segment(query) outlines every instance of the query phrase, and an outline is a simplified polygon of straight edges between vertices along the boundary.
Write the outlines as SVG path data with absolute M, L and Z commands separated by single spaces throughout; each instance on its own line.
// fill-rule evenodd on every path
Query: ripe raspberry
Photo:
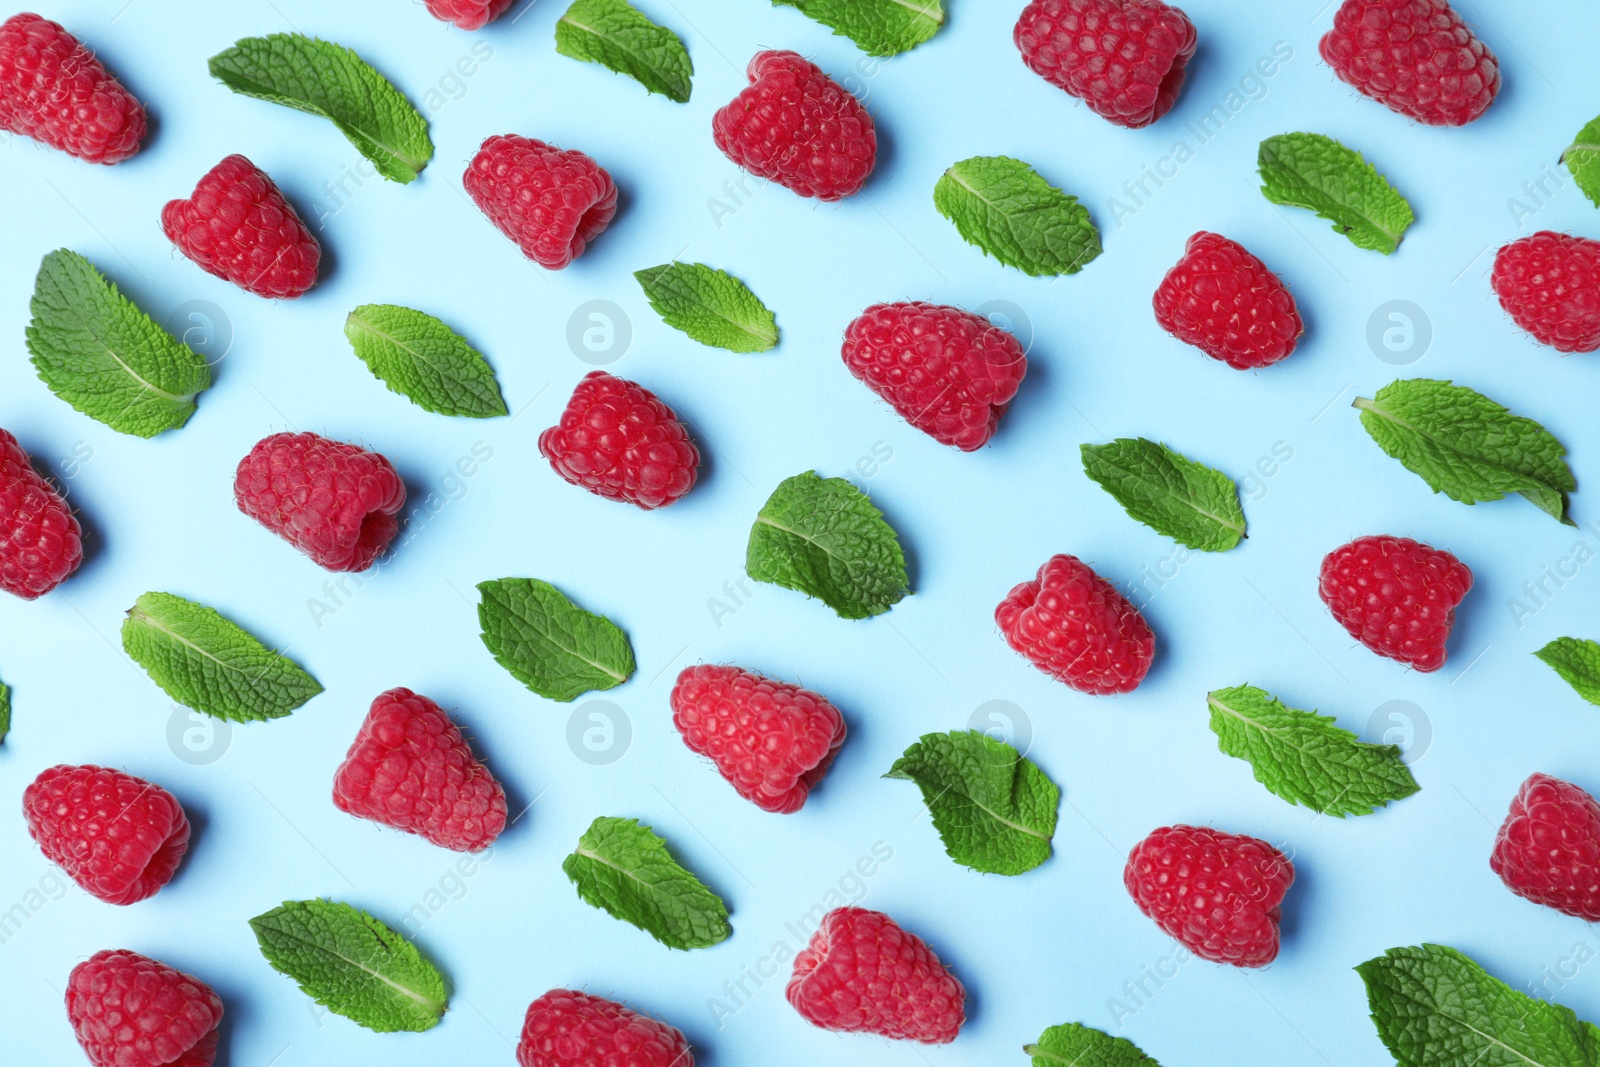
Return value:
M 1590 352 L 1600 348 L 1600 242 L 1544 230 L 1504 245 L 1496 255 L 1491 284 L 1507 314 L 1537 340 L 1562 352 Z
M 153 959 L 127 950 L 102 950 L 76 966 L 69 975 L 65 997 L 66 1010 L 77 1039 L 94 1067 L 210 1067 L 217 1051 L 224 1004 L 211 988 L 200 980 Z
M 58 24 L 31 13 L 19 13 L 0 24 L 0 127 L 33 139 L 91 163 L 115 164 L 137 154 L 146 131 L 146 114 L 143 105 L 111 75 L 89 49 Z
M 518 245 L 525 255 L 547 269 L 558 270 L 568 267 L 611 222 L 617 210 L 618 189 L 609 173 L 583 152 L 560 149 L 538 140 L 515 135 L 496 135 L 485 140 L 464 174 L 464 185 L 469 196 L 502 233 Z
M 10 433 L 0 428 L 0 589 L 24 599 L 35 599 L 56 587 L 78 568 L 83 556 L 80 526 L 62 495 L 31 466 L 29 457 Z
M 807 1021 L 825 1030 L 872 1033 L 899 1040 L 912 1040 L 931 1045 L 953 1042 L 965 1020 L 965 990 L 924 941 L 900 928 L 892 918 L 880 912 L 856 907 L 842 907 L 827 913 L 806 948 L 797 954 L 787 990 L 788 1001 Z
M 1078 691 L 1096 695 L 1124 693 L 1134 690 L 1147 674 L 1155 653 L 1155 637 L 1139 611 L 1112 585 L 1075 557 L 1058 553 L 1041 566 L 1035 579 L 1016 585 L 995 610 L 995 619 L 1009 645 L 1041 670 Z
M 87 892 L 106 903 L 125 906 L 151 897 L 172 878 L 187 849 L 191 828 L 183 810 L 171 793 L 150 782 L 119 771 L 92 765 L 59 765 L 44 770 L 23 792 L 23 809 L 29 831 L 45 855 Z
M 872 305 L 850 324 L 844 335 L 842 357 L 850 372 L 891 405 L 906 420 L 941 443 L 974 452 L 988 442 L 1019 387 L 1028 367 L 1024 349 L 1015 337 L 983 317 L 957 308 L 917 302 Z
M 169 201 L 162 210 L 163 231 L 179 250 L 204 270 L 258 296 L 296 299 L 315 285 L 321 256 L 319 243 L 272 180 L 243 155 L 235 154 L 222 160 L 199 180 L 190 199 Z
M 476 759 L 458 727 L 435 702 L 401 686 L 378 695 L 334 778 L 333 801 L 341 811 L 418 835 L 439 846 L 459 851 L 479 852 L 491 845 L 507 823 L 507 804 L 504 791 L 487 767 Z
M 1446 0 L 1345 0 L 1335 15 L 1333 28 L 1320 40 L 1319 53 L 1341 80 L 1400 114 L 1429 125 L 1461 126 L 1477 118 L 1489 108 L 1500 88 L 1501 78 L 1495 55 L 1472 32 Z
M 1240 244 L 1214 233 L 1199 231 L 1188 240 L 1184 255 L 1166 274 L 1152 298 L 1158 323 L 1175 337 L 1238 370 L 1261 368 L 1284 359 L 1294 351 L 1304 328 L 1293 297 L 1280 279 Z
M 1473 585 L 1472 571 L 1452 555 L 1407 538 L 1366 535 L 1330 552 L 1321 564 L 1319 594 L 1337 621 L 1358 641 L 1377 654 L 1405 663 L 1422 672 L 1436 671 L 1446 662 L 1446 647 L 1458 605 Z
M 463 30 L 476 30 L 493 21 L 509 10 L 516 0 L 425 0 L 428 11 L 439 20 L 451 22 Z
M 1278 955 L 1281 902 L 1294 880 L 1294 867 L 1289 858 L 1263 840 L 1201 827 L 1178 825 L 1155 830 L 1131 850 L 1124 873 L 1124 884 L 1140 910 L 1168 934 L 1203 959 L 1243 967 L 1263 967 Z
M 1522 784 L 1496 837 L 1490 860 L 1490 867 L 1513 893 L 1588 922 L 1600 921 L 1600 807 L 1592 796 L 1574 784 L 1536 772 Z
M 529 1004 L 517 1051 L 518 1067 L 694 1067 L 694 1059 L 684 1035 L 672 1026 L 633 1011 L 616 1002 L 577 991 L 555 988 Z
M 607 499 L 627 502 L 647 510 L 668 506 L 689 492 L 696 482 L 700 455 L 689 434 L 674 412 L 651 392 L 633 382 L 598 370 L 589 372 L 577 386 L 557 425 L 544 430 L 538 441 L 539 450 L 562 479 Z
M 1120 127 L 1138 128 L 1150 125 L 1172 109 L 1183 85 L 1187 64 L 1197 48 L 1197 31 L 1183 11 L 1156 0 L 1031 0 L 1014 27 L 1014 41 L 1029 68 L 1070 95 L 1083 99 L 1092 111 Z
M 827 699 L 800 687 L 770 680 L 739 667 L 703 665 L 682 670 L 670 696 L 674 723 L 690 750 L 710 758 L 739 795 L 766 811 L 786 814 L 798 811 L 828 769 L 846 737 L 847 726 L 840 712 Z
M 813 64 L 792 51 L 762 51 L 753 57 L 746 71 L 751 84 L 713 116 L 713 138 L 718 148 L 734 163 L 760 178 L 774 181 L 802 196 L 833 202 L 859 191 L 876 165 L 877 141 L 873 119 L 859 100 Z
M 395 536 L 406 495 L 404 484 L 386 457 L 355 446 L 307 432 L 274 434 L 258 442 L 238 465 L 234 486 L 235 501 L 242 512 L 289 542 L 323 568 L 332 571 L 361 571 L 370 567 Z

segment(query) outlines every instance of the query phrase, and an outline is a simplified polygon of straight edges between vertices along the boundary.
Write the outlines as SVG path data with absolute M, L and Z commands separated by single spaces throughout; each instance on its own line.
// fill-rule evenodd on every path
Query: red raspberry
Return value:
M 833 202 L 858 192 L 876 166 L 877 141 L 873 119 L 860 101 L 816 66 L 792 51 L 766 51 L 755 54 L 746 71 L 751 84 L 713 116 L 713 137 L 718 148 L 737 165 L 760 178 L 772 180 L 802 196 Z
M 1199 231 L 1188 240 L 1183 257 L 1166 273 L 1152 300 L 1158 323 L 1175 337 L 1238 370 L 1261 368 L 1284 359 L 1294 351 L 1304 328 L 1294 300 L 1284 283 L 1242 245 L 1214 233 Z
M 44 770 L 23 792 L 23 809 L 30 833 L 45 855 L 87 892 L 105 902 L 123 906 L 149 898 L 171 880 L 187 849 L 191 827 L 178 801 L 166 790 L 150 782 L 119 771 L 92 765 L 59 765 Z
M 0 24 L 0 127 L 30 138 L 92 163 L 115 164 L 137 154 L 146 131 L 146 114 L 142 104 L 110 74 L 92 52 L 61 26 L 36 14 L 20 13 Z
M 820 695 L 794 685 L 773 681 L 739 667 L 703 665 L 681 671 L 670 697 L 674 723 L 690 750 L 710 758 L 738 794 L 766 811 L 786 814 L 798 811 L 829 768 L 847 735 L 846 723 L 837 708 Z
M 1150 125 L 1172 109 L 1183 85 L 1187 64 L 1197 48 L 1197 31 L 1183 11 L 1156 0 L 1031 0 L 1014 27 L 1014 41 L 1029 68 L 1070 95 L 1083 99 L 1093 112 L 1121 127 L 1138 128 Z
M 989 442 L 1028 369 L 1024 349 L 1015 337 L 983 317 L 957 308 L 917 302 L 872 305 L 850 324 L 844 335 L 842 357 L 850 372 L 891 405 L 906 420 L 941 443 L 971 452 Z
M 224 159 L 200 179 L 190 200 L 170 200 L 161 211 L 164 232 L 180 251 L 204 270 L 258 296 L 296 298 L 315 286 L 321 255 L 319 243 L 272 180 L 243 155 L 236 154 Z
M 1076 557 L 1058 553 L 1041 566 L 1035 579 L 1016 585 L 996 608 L 995 619 L 1009 645 L 1041 670 L 1078 691 L 1096 695 L 1124 693 L 1134 690 L 1147 674 L 1155 653 L 1155 637 L 1139 611 L 1109 583 Z
M 1589 793 L 1569 782 L 1536 772 L 1522 784 L 1496 837 L 1490 860 L 1491 868 L 1512 892 L 1529 900 L 1592 923 L 1600 920 L 1600 807 Z
M 674 1027 L 635 1012 L 618 1003 L 578 991 L 553 989 L 529 1004 L 517 1051 L 518 1067 L 694 1067 L 694 1059 L 684 1035 Z
M 10 433 L 0 428 L 0 589 L 24 599 L 34 599 L 52 590 L 76 570 L 83 556 L 80 526 L 62 495 L 32 467 L 29 457 Z
M 1455 609 L 1473 585 L 1472 571 L 1451 554 L 1408 539 L 1389 536 L 1362 536 L 1329 553 L 1321 564 L 1319 594 L 1341 626 L 1371 651 L 1429 673 L 1440 669 L 1447 658 L 1446 646 L 1455 617 Z
M 1501 78 L 1495 55 L 1472 32 L 1446 0 L 1345 0 L 1335 15 L 1333 28 L 1320 40 L 1319 53 L 1341 80 L 1400 114 L 1429 125 L 1461 126 L 1477 118 L 1489 108 L 1500 88 Z
M 457 27 L 466 30 L 477 30 L 501 16 L 514 4 L 515 0 L 426 0 L 427 9 L 437 19 L 454 23 Z
M 525 255 L 547 269 L 560 270 L 570 265 L 611 222 L 617 210 L 618 190 L 611 176 L 589 156 L 576 150 L 562 150 L 538 140 L 515 135 L 495 135 L 485 140 L 464 174 L 464 187 L 474 202 L 504 235 L 516 243 Z
M 1243 967 L 1263 967 L 1278 955 L 1281 902 L 1294 880 L 1294 865 L 1282 852 L 1260 839 L 1194 826 L 1178 825 L 1155 830 L 1131 850 L 1124 872 L 1124 884 L 1140 910 L 1168 934 L 1203 959 Z
M 700 453 L 675 413 L 652 393 L 634 382 L 597 370 L 588 373 L 578 384 L 558 424 L 543 431 L 537 444 L 560 478 L 607 499 L 627 502 L 647 510 L 668 506 L 689 492 L 696 482 Z
M 786 994 L 790 1003 L 807 1021 L 825 1030 L 876 1034 L 899 1040 L 912 1040 L 931 1045 L 953 1042 L 965 1020 L 965 989 L 923 940 L 899 927 L 892 918 L 880 912 L 856 907 L 842 907 L 827 913 L 806 948 L 797 954 Z
M 460 730 L 433 700 L 400 686 L 377 696 L 334 779 L 333 801 L 341 811 L 421 836 L 434 844 L 458 851 L 479 852 L 491 845 L 507 823 L 507 803 L 502 786 L 472 752 Z
M 239 463 L 234 484 L 235 500 L 240 510 L 294 546 L 329 571 L 361 571 L 370 567 L 395 536 L 406 497 L 405 486 L 389 461 L 380 454 L 311 433 L 277 433 L 259 441 Z
M 1490 282 L 1507 314 L 1537 340 L 1562 352 L 1590 352 L 1600 348 L 1600 242 L 1545 230 L 1503 245 L 1497 254 Z
M 66 1010 L 78 1041 L 95 1067 L 211 1067 L 217 1050 L 224 1004 L 211 988 L 200 980 L 153 959 L 127 950 L 102 950 L 76 966 L 69 975 L 65 997 Z

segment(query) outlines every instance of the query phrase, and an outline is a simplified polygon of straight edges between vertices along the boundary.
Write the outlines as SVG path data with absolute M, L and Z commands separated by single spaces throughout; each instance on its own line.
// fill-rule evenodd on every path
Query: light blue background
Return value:
M 1176 111 L 1144 131 L 1117 130 L 1023 68 L 1009 38 L 1020 1 L 950 0 L 948 27 L 928 45 L 880 64 L 793 11 L 750 0 L 641 0 L 643 10 L 682 34 L 697 65 L 693 101 L 682 107 L 552 49 L 561 0 L 541 0 L 477 34 L 451 30 L 404 0 L 48 0 L 45 12 L 84 36 L 152 109 L 155 133 L 131 163 L 96 169 L 14 137 L 0 152 L 7 232 L 0 270 L 0 422 L 64 479 L 89 531 L 90 560 L 59 592 L 31 604 L 0 596 L 0 677 L 15 688 L 15 725 L 0 758 L 0 905 L 24 910 L 0 947 L 0 1025 L 7 1063 L 80 1063 L 59 997 L 70 966 L 101 947 L 131 947 L 203 976 L 227 1001 L 223 1063 L 238 1067 L 358 1062 L 508 1064 L 527 1002 L 563 983 L 626 1000 L 683 1028 L 704 1064 L 1009 1064 L 1047 1025 L 1076 1020 L 1131 1038 L 1165 1065 L 1386 1064 L 1352 966 L 1390 946 L 1437 940 L 1600 1020 L 1600 973 L 1570 961 L 1594 955 L 1600 931 L 1510 895 L 1486 864 L 1494 830 L 1520 781 L 1541 770 L 1599 790 L 1600 718 L 1530 653 L 1558 634 L 1595 635 L 1596 563 L 1518 616 L 1511 601 L 1585 542 L 1600 550 L 1594 357 L 1559 358 L 1515 329 L 1487 287 L 1493 247 L 1538 227 L 1600 234 L 1600 219 L 1554 161 L 1596 109 L 1592 43 L 1600 21 L 1583 3 L 1462 2 L 1501 60 L 1506 88 L 1485 118 L 1461 130 L 1418 127 L 1344 87 L 1315 55 L 1332 6 L 1190 0 L 1201 46 Z M 54 400 L 28 367 L 22 336 L 39 256 L 62 245 L 84 253 L 175 332 L 186 301 L 212 301 L 231 321 L 232 345 L 188 426 L 148 442 L 116 434 Z M 969 988 L 969 1023 L 953 1046 L 925 1048 L 812 1029 L 783 1000 L 787 966 L 719 1026 L 707 1004 L 760 959 L 880 841 L 894 856 L 865 881 L 865 900 L 929 940 Z M 1015 303 L 1034 331 L 1027 382 L 991 448 L 964 456 L 912 430 L 848 375 L 836 355 L 842 327 L 869 302 Z M 402 684 L 457 710 L 524 815 L 469 878 L 452 877 L 455 855 L 335 811 L 329 781 L 374 694 Z M 258 438 L 291 427 L 376 447 L 438 508 L 336 613 L 313 617 L 327 575 L 234 509 L 232 467 Z M 1137 1002 L 1122 990 L 1173 951 L 1120 886 L 1125 852 L 1153 827 L 1183 820 L 1263 836 L 1294 854 L 1281 958 L 1261 972 L 1191 961 Z M 1457 379 L 1544 423 L 1567 444 L 1580 484 L 1571 531 L 1518 499 L 1468 508 L 1437 496 L 1372 445 L 1348 404 L 1402 374 Z M 566 342 L 573 311 L 594 298 L 616 302 L 631 322 L 632 346 L 610 369 L 652 387 L 692 423 L 708 460 L 699 487 L 678 506 L 652 515 L 592 497 L 556 479 L 534 446 L 588 366 Z M 960 728 L 988 700 L 1013 701 L 1031 723 L 1032 756 L 1065 790 L 1052 860 L 1019 878 L 979 876 L 947 860 L 911 785 L 878 777 L 919 733 Z M 308 666 L 328 690 L 287 720 L 235 728 L 220 760 L 194 766 L 168 746 L 174 707 L 119 650 L 121 612 L 149 588 L 211 603 Z M 852 733 L 834 769 L 801 814 L 779 819 L 740 801 L 672 730 L 666 698 L 676 671 L 695 661 L 735 662 L 818 689 L 845 710 Z M 315 1007 L 259 957 L 245 920 L 287 898 L 345 898 L 394 923 L 420 904 L 433 911 L 415 939 L 455 985 L 450 1014 L 429 1034 L 376 1036 Z M 1386 701 L 1411 701 L 1421 793 L 1377 815 L 1339 822 L 1278 801 L 1214 746 L 1203 694 L 1245 680 L 1379 740 Z M 743 66 L 760 47 L 797 48 L 865 96 L 880 126 L 880 166 L 863 195 L 825 206 L 752 182 L 732 201 L 740 173 L 710 142 L 710 115 L 744 86 Z M 877 620 L 854 624 L 775 586 L 730 600 L 751 518 L 780 479 L 810 468 L 856 480 L 903 534 L 917 593 Z M 26 782 L 58 761 L 107 763 L 163 783 L 181 798 L 198 830 L 178 879 L 149 902 L 113 909 L 56 880 L 15 814 Z M 230 94 L 207 77 L 205 59 L 241 36 L 293 29 L 352 45 L 429 110 L 436 159 L 414 185 L 336 183 L 361 160 L 327 123 Z M 629 631 L 640 670 L 609 698 L 631 718 L 632 747 L 609 767 L 581 762 L 566 742 L 570 707 L 535 698 L 493 663 L 476 636 L 474 582 L 504 575 L 542 576 Z M 1066 551 L 1125 586 L 1140 580 L 1160 646 L 1156 669 L 1132 696 L 1090 699 L 1053 682 L 1008 650 L 991 623 L 994 604 L 1052 553 Z M 270 304 L 209 276 L 169 248 L 158 210 L 228 152 L 245 152 L 321 227 L 328 273 L 304 300 Z M 1421 676 L 1354 645 L 1314 594 L 1320 557 L 1353 535 L 1406 534 L 1455 551 L 1476 572 L 1445 670 Z M 484 136 L 511 130 L 592 153 L 623 188 L 620 216 L 572 269 L 545 273 L 496 233 L 461 192 L 460 172 Z M 1295 357 L 1260 374 L 1237 374 L 1163 334 L 1148 295 L 1199 228 L 1238 238 L 1288 281 L 1309 326 Z M 1092 208 L 1107 250 L 1077 277 L 1033 280 L 984 258 L 932 210 L 932 183 L 956 159 L 1000 152 L 1025 159 Z M 641 817 L 731 904 L 735 936 L 711 950 L 678 954 L 579 902 L 558 867 L 597 814 Z M 1132 521 L 1081 473 L 1078 444 L 1140 434 L 1164 440 L 1244 482 L 1251 538 L 1234 552 L 1176 562 L 1172 543 Z M 427 415 L 375 381 L 341 337 L 344 314 L 362 302 L 400 302 L 443 316 L 489 356 L 516 417 L 479 422 Z M 1394 257 L 1359 251 L 1305 212 L 1276 209 L 1256 193 L 1256 143 L 1295 128 L 1320 131 L 1361 149 L 1411 200 L 1419 218 Z M 697 346 L 655 318 L 629 272 L 679 256 L 733 270 L 777 311 L 784 340 L 774 353 L 740 356 Z M 1365 339 L 1375 307 L 1413 300 L 1432 321 L 1432 349 L 1409 369 L 1380 362 Z M 1195 154 L 1136 203 L 1124 192 L 1180 140 Z M 1185 123 L 1233 103 L 1222 131 L 1202 145 Z M 446 478 L 476 444 L 493 452 L 468 480 Z M 450 73 L 481 41 L 493 54 L 458 85 Z M 1251 75 L 1279 41 L 1293 52 L 1267 79 Z

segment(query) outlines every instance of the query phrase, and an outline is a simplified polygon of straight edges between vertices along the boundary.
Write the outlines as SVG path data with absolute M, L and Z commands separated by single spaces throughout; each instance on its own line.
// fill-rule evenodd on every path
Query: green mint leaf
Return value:
M 1024 1046 L 1024 1052 L 1032 1058 L 1032 1067 L 1159 1067 L 1156 1061 L 1145 1054 L 1131 1042 L 1079 1024 L 1066 1024 L 1049 1027 L 1041 1036 L 1037 1043 Z
M 209 60 L 209 72 L 233 92 L 325 117 L 389 180 L 407 184 L 417 178 L 434 154 L 426 120 L 393 84 L 353 51 L 340 45 L 299 34 L 278 34 L 242 39 Z
M 1560 160 L 1569 170 L 1580 190 L 1594 202 L 1600 206 L 1600 116 L 1583 127 L 1574 139 L 1574 143 L 1563 151 Z
M 909 50 L 933 37 L 943 25 L 945 16 L 941 0 L 773 0 L 774 6 L 792 6 L 812 19 L 832 29 L 837 36 L 847 37 L 868 55 L 889 56 Z
M 693 64 L 684 45 L 676 34 L 650 20 L 625 0 L 576 0 L 556 24 L 557 53 L 579 60 L 593 62 L 638 81 L 651 93 L 660 93 L 681 104 L 690 100 Z
M 1209 692 L 1210 727 L 1217 737 L 1220 752 L 1251 763 L 1256 780 L 1277 796 L 1329 816 L 1367 815 L 1379 807 L 1416 793 L 1420 789 L 1397 746 L 1364 743 L 1352 733 L 1337 726 L 1333 718 L 1287 706 L 1259 688 L 1243 685 Z
M 1359 248 L 1392 254 L 1415 217 L 1407 201 L 1361 154 L 1324 135 L 1309 133 L 1288 133 L 1267 138 L 1259 145 L 1258 164 L 1262 192 L 1271 203 L 1311 209 Z
M 884 613 L 909 592 L 909 577 L 898 537 L 866 495 L 843 478 L 821 479 L 815 472 L 807 472 L 784 480 L 762 507 L 750 533 L 745 569 L 751 578 L 798 591 L 822 600 L 842 618 L 861 619 Z
M 483 418 L 508 414 L 492 369 L 479 353 L 439 319 L 416 310 L 394 305 L 361 305 L 346 318 L 345 333 L 355 351 L 377 378 L 424 410 L 438 414 Z
M 1236 546 L 1246 534 L 1246 524 L 1236 486 L 1226 475 L 1189 459 L 1162 444 L 1142 438 L 1122 438 L 1105 445 L 1081 445 L 1080 452 L 1086 474 L 1116 500 L 1132 518 L 1192 549 L 1223 552 Z
M 667 324 L 703 344 L 743 353 L 766 351 L 777 345 L 779 335 L 774 316 L 744 283 L 727 273 L 699 263 L 686 264 L 675 262 L 635 272 L 635 277 L 643 289 L 652 307 Z
M 448 1005 L 444 977 L 400 934 L 362 910 L 343 903 L 319 900 L 289 901 L 248 921 L 264 957 L 274 969 L 294 980 L 307 995 L 325 1008 L 375 1032 L 424 1031 L 436 1026 Z
M 1017 875 L 1038 867 L 1049 858 L 1061 791 L 1039 768 L 1011 746 L 975 730 L 925 735 L 910 746 L 884 777 L 915 781 L 948 854 L 958 864 L 986 873 Z
M 1506 408 L 1469 388 L 1438 379 L 1398 380 L 1378 391 L 1374 399 L 1359 397 L 1352 404 L 1361 411 L 1361 424 L 1381 448 L 1437 491 L 1465 504 L 1498 500 L 1508 493 L 1518 493 L 1566 525 L 1576 525 L 1569 517 L 1567 494 L 1576 488 L 1576 481 L 1565 460 L 1566 448 L 1537 422 L 1511 414 Z
M 726 940 L 732 933 L 725 902 L 671 856 L 663 839 L 637 820 L 603 816 L 596 818 L 580 839 L 577 849 L 563 861 L 563 870 L 585 902 L 639 928 L 672 949 L 706 948 Z
M 608 619 L 580 608 L 552 585 L 539 579 L 506 578 L 479 583 L 480 601 L 478 612 L 482 640 L 497 662 L 532 691 L 551 700 L 568 703 L 586 692 L 610 689 L 623 683 L 635 671 L 635 657 L 625 633 Z
M 938 211 L 955 225 L 962 238 L 994 258 L 1031 276 L 1075 274 L 1102 252 L 1100 237 L 1087 209 L 1074 198 L 1049 184 L 1025 162 L 1006 157 L 973 157 L 950 166 L 934 187 L 934 202 Z
M 179 703 L 212 716 L 242 722 L 283 717 L 323 691 L 319 683 L 295 663 L 275 651 L 213 609 L 165 592 L 147 592 L 129 609 L 120 631 L 123 647 L 161 689 Z
M 26 331 L 26 344 L 39 377 L 54 394 L 80 412 L 122 433 L 147 438 L 185 424 L 196 407 L 196 397 L 212 383 L 206 361 L 144 314 L 85 258 L 65 248 L 44 255 L 30 304 L 32 320 Z
M 11 709 L 10 688 L 4 683 L 0 681 L 0 741 L 3 741 L 9 732 L 11 724 Z
M 1451 947 L 1428 944 L 1393 949 L 1354 968 L 1366 984 L 1369 1007 L 1380 1038 L 1399 1064 L 1410 1067 L 1593 1067 L 1600 1062 L 1600 1032 L 1562 1005 L 1527 996 L 1486 973 L 1475 961 Z
M 1568 637 L 1559 637 L 1533 653 L 1548 665 L 1581 696 L 1590 703 L 1600 705 L 1600 645 L 1591 640 Z

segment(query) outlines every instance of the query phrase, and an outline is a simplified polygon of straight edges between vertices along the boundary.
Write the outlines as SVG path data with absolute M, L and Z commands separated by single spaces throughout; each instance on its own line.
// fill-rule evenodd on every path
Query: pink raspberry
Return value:
M 270 298 L 298 298 L 316 284 L 321 255 L 319 243 L 273 181 L 242 154 L 227 156 L 199 180 L 190 199 L 170 200 L 162 210 L 162 229 L 179 250 L 204 270 L 257 295 Z
M 407 494 L 403 482 L 385 456 L 348 444 L 307 432 L 274 434 L 258 442 L 238 465 L 234 486 L 235 501 L 242 512 L 292 544 L 320 566 L 331 571 L 360 571 L 368 569 L 394 538 Z
M 208 985 L 163 963 L 127 950 L 102 950 L 74 967 L 68 978 L 64 1004 L 78 1041 L 95 1067 L 211 1067 L 218 1049 L 223 1003 Z
M 786 997 L 803 1018 L 824 1030 L 867 1033 L 928 1044 L 953 1042 L 965 1020 L 965 989 L 923 940 L 899 927 L 887 914 L 857 907 L 842 907 L 827 913 L 806 948 L 796 955 Z
M 1565 353 L 1600 350 L 1600 241 L 1547 231 L 1541 231 L 1506 244 L 1497 253 L 1490 282 L 1505 312 L 1538 341 Z
M 694 1067 L 695 1061 L 684 1035 L 674 1027 L 635 1012 L 618 1003 L 578 991 L 554 988 L 529 1004 L 517 1050 L 518 1067 Z
M 496 135 L 485 140 L 464 174 L 464 185 L 469 196 L 502 233 L 518 245 L 524 255 L 546 268 L 557 271 L 570 265 L 611 222 L 617 210 L 617 188 L 611 176 L 590 157 L 576 150 L 562 150 L 541 141 L 516 135 Z
M 670 696 L 674 723 L 690 750 L 710 758 L 738 794 L 766 811 L 786 814 L 798 811 L 826 772 L 846 738 L 847 726 L 840 712 L 824 698 L 810 691 L 733 666 L 699 665 L 682 670 Z
M 766 51 L 755 54 L 746 71 L 751 84 L 713 116 L 713 137 L 718 148 L 737 165 L 760 178 L 774 181 L 802 196 L 833 202 L 860 191 L 876 163 L 877 141 L 873 119 L 860 101 L 816 66 L 792 51 Z
M 116 164 L 136 154 L 147 129 L 144 106 L 113 77 L 89 49 L 58 24 L 31 13 L 19 13 L 0 24 L 0 127 L 33 139 L 91 163 Z
M 44 770 L 23 792 L 23 810 L 30 834 L 46 856 L 91 895 L 113 905 L 128 905 L 151 897 L 173 877 L 187 849 L 191 827 L 179 802 L 166 790 L 150 782 L 116 770 L 92 765 L 58 765 Z
M 1461 126 L 1481 116 L 1494 101 L 1502 82 L 1496 58 L 1446 0 L 1345 0 L 1334 16 L 1334 27 L 1320 40 L 1319 53 L 1341 80 L 1400 114 L 1429 125 Z
M 1436 671 L 1446 662 L 1446 646 L 1455 618 L 1455 609 L 1473 585 L 1472 571 L 1451 554 L 1406 538 L 1366 535 L 1330 552 L 1321 564 L 1319 594 L 1335 618 L 1359 642 L 1377 654 L 1405 663 L 1422 672 Z
M 1600 920 L 1600 806 L 1590 794 L 1572 783 L 1536 772 L 1522 784 L 1496 837 L 1489 865 L 1511 891 L 1529 900 L 1592 923 Z
M 647 510 L 669 506 L 690 491 L 696 482 L 700 454 L 689 434 L 674 412 L 651 392 L 633 382 L 597 370 L 589 373 L 579 382 L 558 424 L 543 431 L 537 445 L 560 478 L 609 500 L 627 502 Z
M 1096 695 L 1124 693 L 1134 690 L 1147 674 L 1155 653 L 1155 636 L 1138 610 L 1113 586 L 1076 557 L 1060 553 L 1050 558 L 1039 570 L 1035 579 L 1016 585 L 995 610 L 995 620 L 1010 646 L 1041 670 L 1078 691 Z
M 841 355 L 850 372 L 891 405 L 906 420 L 941 443 L 971 452 L 989 442 L 1027 371 L 1027 359 L 1019 340 L 983 317 L 957 308 L 919 302 L 871 305 L 847 327 Z
M 433 16 L 442 21 L 452 22 L 463 30 L 477 30 L 498 18 L 512 7 L 516 0 L 426 0 L 427 9 Z
M 74 572 L 83 559 L 81 527 L 61 494 L 31 466 L 30 458 L 10 433 L 0 428 L 0 589 L 24 599 L 32 600 L 52 590 Z
M 439 846 L 459 851 L 478 852 L 490 846 L 507 824 L 507 803 L 503 789 L 486 766 L 476 759 L 458 727 L 435 702 L 401 686 L 378 695 L 334 778 L 333 800 L 341 811 L 418 835 Z
M 1200 230 L 1187 241 L 1184 255 L 1167 273 L 1153 296 L 1154 313 L 1161 327 L 1185 343 L 1198 347 L 1211 357 L 1241 371 L 1275 364 L 1293 353 L 1304 328 L 1294 300 L 1284 283 L 1242 245 L 1216 234 Z
M 1121 127 L 1140 128 L 1157 121 L 1173 107 L 1184 82 L 1187 65 L 1197 49 L 1197 31 L 1183 11 L 1156 0 L 1031 0 L 1016 24 L 1013 36 L 1027 66 L 1052 84 L 1085 102 L 1096 114 Z

